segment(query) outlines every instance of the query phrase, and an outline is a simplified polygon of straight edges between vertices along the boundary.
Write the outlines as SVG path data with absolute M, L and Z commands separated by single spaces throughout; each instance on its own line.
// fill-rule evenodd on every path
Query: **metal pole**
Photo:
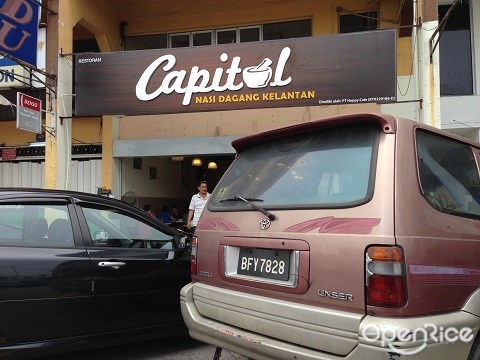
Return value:
M 215 353 L 213 359 L 214 360 L 219 360 L 221 357 L 222 348 L 218 347 L 216 347 Z

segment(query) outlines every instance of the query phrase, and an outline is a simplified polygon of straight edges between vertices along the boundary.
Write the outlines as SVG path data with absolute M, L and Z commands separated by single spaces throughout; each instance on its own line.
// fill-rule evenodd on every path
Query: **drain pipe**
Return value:
M 419 25 L 418 16 L 418 0 L 413 0 L 413 17 L 412 40 L 412 52 L 413 56 L 412 60 L 413 64 L 412 70 L 413 74 L 412 75 L 415 79 L 413 99 L 419 99 L 419 88 L 420 84 L 419 69 L 418 63 L 419 59 L 418 52 L 419 52 L 418 41 L 418 23 Z M 422 101 L 419 101 L 415 108 L 415 120 L 420 121 L 420 114 L 422 105 Z

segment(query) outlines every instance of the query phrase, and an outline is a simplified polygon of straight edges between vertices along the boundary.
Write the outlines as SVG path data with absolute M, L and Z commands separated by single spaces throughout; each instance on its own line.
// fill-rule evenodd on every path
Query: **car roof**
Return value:
M 480 147 L 479 143 L 455 134 L 421 123 L 411 120 L 402 118 L 398 118 L 388 114 L 372 113 L 357 113 L 353 114 L 334 116 L 312 121 L 304 122 L 290 126 L 282 127 L 255 134 L 244 136 L 233 141 L 232 145 L 238 154 L 248 147 L 270 140 L 277 139 L 296 134 L 301 134 L 310 133 L 322 128 L 322 129 L 335 126 L 341 126 L 355 124 L 360 124 L 377 123 L 381 128 L 384 133 L 396 133 L 400 122 L 414 128 L 422 128 L 465 143 L 473 146 Z
M 246 148 L 256 144 L 262 143 L 269 140 L 277 139 L 296 134 L 310 133 L 322 128 L 331 127 L 341 125 L 358 124 L 375 123 L 379 124 L 385 133 L 396 133 L 396 120 L 393 116 L 385 114 L 363 113 L 359 114 L 353 114 L 330 117 L 312 121 L 304 122 L 290 126 L 282 127 L 242 137 L 237 139 L 232 142 L 232 146 L 236 149 L 237 154 Z
M 121 207 L 132 210 L 141 210 L 139 208 L 117 199 L 107 197 L 89 193 L 67 190 L 46 189 L 34 188 L 28 188 L 10 187 L 8 188 L 0 188 L 0 200 L 3 200 L 20 197 L 24 198 L 28 197 L 58 199 L 74 198 L 80 200 L 115 205 L 113 206 Z

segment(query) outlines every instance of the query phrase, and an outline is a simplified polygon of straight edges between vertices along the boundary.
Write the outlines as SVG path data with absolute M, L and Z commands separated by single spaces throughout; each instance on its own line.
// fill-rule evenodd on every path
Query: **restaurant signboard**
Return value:
M 387 103 L 396 101 L 396 35 L 394 29 L 367 32 L 258 42 L 187 48 L 162 49 L 77 55 L 75 78 L 75 112 L 77 116 L 114 115 L 134 115 L 281 107 L 350 104 L 371 102 Z

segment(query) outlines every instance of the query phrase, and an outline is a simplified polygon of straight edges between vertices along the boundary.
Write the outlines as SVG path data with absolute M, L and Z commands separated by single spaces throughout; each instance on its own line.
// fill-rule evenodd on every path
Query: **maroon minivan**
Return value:
M 191 261 L 192 283 L 183 288 L 180 295 L 182 314 L 192 337 L 253 359 L 417 359 L 480 359 L 480 240 L 480 144 L 412 121 L 381 114 L 354 114 L 298 124 L 245 137 L 232 142 L 238 156 L 215 188 L 196 229 Z

